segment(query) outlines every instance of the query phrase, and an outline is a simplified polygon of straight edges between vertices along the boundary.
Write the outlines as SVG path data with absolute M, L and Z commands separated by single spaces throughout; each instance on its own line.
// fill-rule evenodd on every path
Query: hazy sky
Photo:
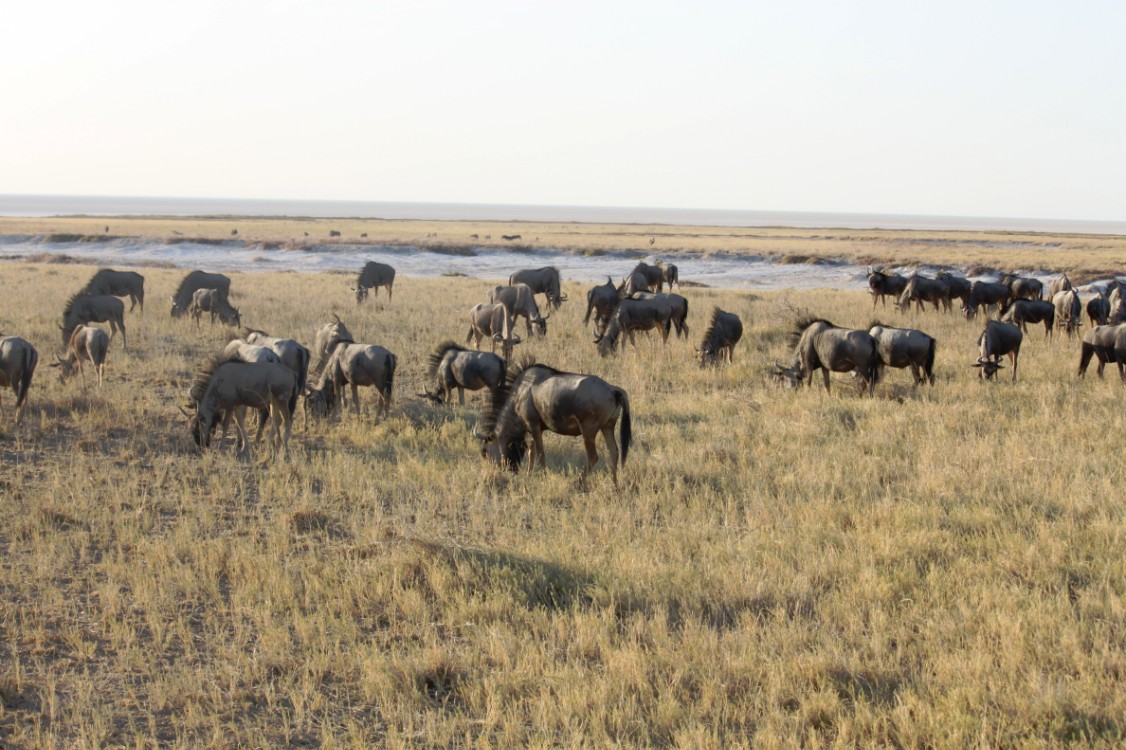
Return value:
M 0 193 L 23 193 L 634 206 L 1126 220 L 1126 3 L 1115 2 L 839 2 L 500 2 L 204 0 L 174 4 L 149 0 L 37 0 L 6 5 L 0 57 Z

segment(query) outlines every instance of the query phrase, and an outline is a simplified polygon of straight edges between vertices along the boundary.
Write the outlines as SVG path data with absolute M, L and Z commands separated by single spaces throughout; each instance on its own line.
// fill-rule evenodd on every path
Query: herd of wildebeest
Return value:
M 465 390 L 491 392 L 473 434 L 482 442 L 482 454 L 513 471 L 524 461 L 545 466 L 542 432 L 583 437 L 587 458 L 584 474 L 598 462 L 595 439 L 602 433 L 614 481 L 631 445 L 630 401 L 626 391 L 594 375 L 565 372 L 528 358 L 513 360 L 513 348 L 524 340 L 516 331 L 517 320 L 524 319 L 525 336 L 546 336 L 550 314 L 542 314 L 536 296 L 542 294 L 548 311 L 567 301 L 558 268 L 519 270 L 470 310 L 467 342 L 443 341 L 428 356 L 426 399 L 448 404 L 455 389 L 463 406 Z M 186 274 L 172 298 L 172 317 L 191 316 L 198 328 L 203 313 L 242 332 L 200 370 L 189 389 L 190 405 L 184 409 L 195 444 L 207 449 L 221 424 L 220 443 L 234 420 L 239 452 L 249 447 L 243 420 L 248 408 L 259 414 L 256 444 L 269 425 L 272 445 L 287 450 L 299 397 L 303 397 L 305 421 L 332 417 L 344 410 L 346 385 L 351 387 L 353 409 L 359 413 L 358 387 L 373 387 L 381 416 L 390 408 L 398 358 L 382 346 L 355 342 L 345 323 L 336 315 L 315 332 L 312 352 L 293 338 L 280 338 L 242 325 L 240 311 L 230 304 L 230 278 L 197 270 Z M 950 312 L 955 299 L 969 320 L 983 310 L 988 315 L 978 340 L 980 376 L 991 380 L 1009 356 L 1015 383 L 1021 342 L 1029 324 L 1044 323 L 1047 338 L 1058 328 L 1073 336 L 1082 324 L 1081 298 L 1064 273 L 1051 283 L 1046 299 L 1041 281 L 1007 274 L 997 282 L 974 281 L 943 271 L 931 278 L 917 273 L 907 276 L 869 268 L 867 280 L 874 307 L 891 296 L 902 311 L 928 304 Z M 910 368 L 915 386 L 934 381 L 935 339 L 921 330 L 874 325 L 867 331 L 839 327 L 810 315 L 798 321 L 790 333 L 794 348 L 790 366 L 775 363 L 770 375 L 789 388 L 809 383 L 820 368 L 828 391 L 830 372 L 851 372 L 871 394 L 884 368 Z M 689 335 L 687 299 L 671 290 L 680 283 L 677 266 L 658 261 L 655 266 L 642 262 L 617 285 L 611 279 L 588 290 L 584 327 L 593 319 L 595 343 L 601 356 L 612 355 L 637 333 L 656 330 L 662 342 Z M 124 297 L 144 314 L 144 278 L 136 272 L 101 269 L 67 302 L 59 325 L 64 351 L 53 364 L 64 381 L 89 363 L 100 387 L 108 348 L 118 331 L 127 350 Z M 1094 356 L 1101 376 L 1104 364 L 1114 361 L 1126 383 L 1126 288 L 1116 280 L 1097 288 L 1085 308 L 1092 326 L 1083 336 L 1078 372 L 1081 378 Z M 15 422 L 21 422 L 38 357 L 36 349 L 21 337 L 0 334 L 0 386 L 10 386 L 16 395 Z M 733 362 L 733 350 L 744 332 L 739 316 L 715 307 L 695 355 L 702 367 Z M 384 263 L 367 262 L 352 288 L 358 305 L 384 287 L 390 303 L 396 270 Z M 613 433 L 620 420 L 620 449 Z M 108 333 L 91 323 L 109 323 Z M 487 339 L 492 351 L 480 351 Z

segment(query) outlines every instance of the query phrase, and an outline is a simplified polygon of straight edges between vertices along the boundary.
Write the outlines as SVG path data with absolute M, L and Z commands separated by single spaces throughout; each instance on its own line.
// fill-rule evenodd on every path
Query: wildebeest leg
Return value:
M 459 397 L 459 402 L 460 406 L 465 406 L 465 389 L 460 385 L 457 386 Z M 449 398 L 449 393 L 447 390 L 447 395 L 446 400 L 448 404 Z
M 825 387 L 828 394 L 830 391 L 830 372 L 827 367 L 823 367 L 822 371 Z M 811 379 L 812 381 L 812 374 Z
M 357 415 L 361 414 L 360 407 L 358 397 L 358 388 L 356 384 L 352 383 L 351 386 L 351 390 L 354 408 Z
M 254 441 L 255 445 L 258 445 L 264 432 L 266 426 L 271 417 L 271 410 L 269 405 L 265 408 L 257 410 L 258 416 L 258 425 Z M 272 432 L 276 428 L 276 425 L 271 425 Z
M 543 445 L 542 434 L 542 427 L 536 425 L 530 430 L 532 439 L 531 452 L 530 469 L 534 469 L 538 458 L 539 466 L 546 470 L 546 459 Z
M 617 480 L 617 469 L 619 462 L 619 452 L 617 444 L 614 437 L 614 431 L 615 421 L 601 427 L 601 433 L 607 448 L 608 460 L 613 482 L 616 486 Z
M 1017 364 L 1019 355 L 1019 351 L 1009 353 L 1012 364 L 1012 375 L 1011 382 L 1015 384 L 1017 373 Z

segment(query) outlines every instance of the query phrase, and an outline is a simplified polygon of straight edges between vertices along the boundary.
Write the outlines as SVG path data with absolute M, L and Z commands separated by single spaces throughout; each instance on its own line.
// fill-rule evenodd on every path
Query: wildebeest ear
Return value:
M 975 367 L 979 368 L 983 367 L 983 363 L 979 362 L 972 364 L 971 367 Z

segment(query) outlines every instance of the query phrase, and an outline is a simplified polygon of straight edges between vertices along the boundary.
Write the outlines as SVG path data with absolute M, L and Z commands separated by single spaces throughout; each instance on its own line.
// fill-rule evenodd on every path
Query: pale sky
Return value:
M 178 4 L 148 0 L 30 0 L 5 5 L 0 61 L 0 194 L 115 195 L 665 207 L 1126 220 L 1126 2 L 801 1 L 741 2 L 405 2 L 196 0 Z

